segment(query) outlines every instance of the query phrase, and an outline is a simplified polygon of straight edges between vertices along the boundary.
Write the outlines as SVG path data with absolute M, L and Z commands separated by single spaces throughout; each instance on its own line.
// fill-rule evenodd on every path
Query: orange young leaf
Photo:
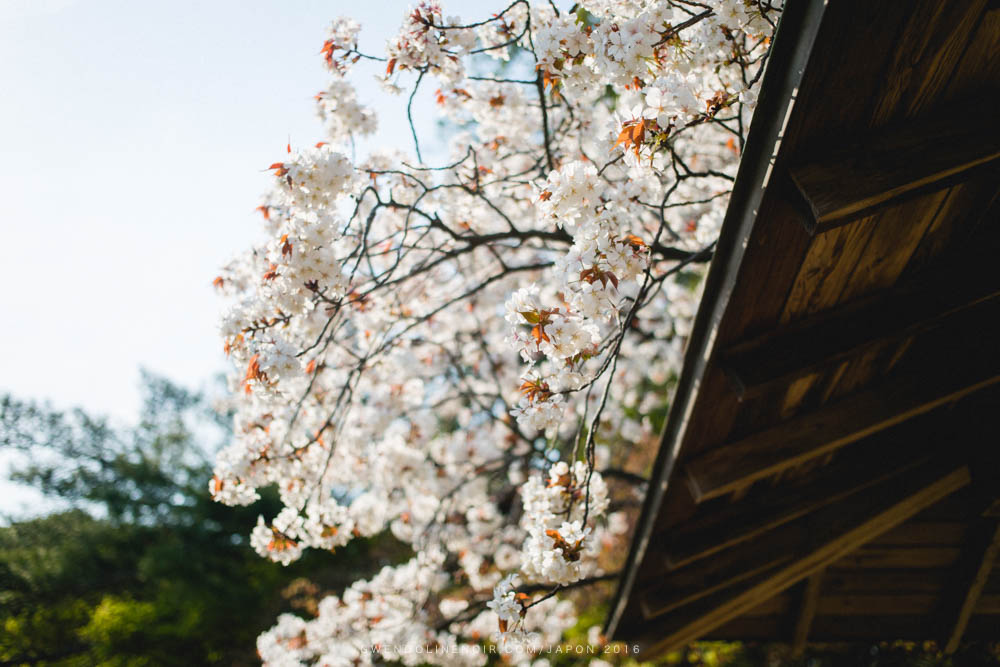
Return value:
M 254 354 L 249 361 L 247 371 L 244 380 L 258 379 L 263 375 L 260 369 L 259 362 L 259 354 Z
M 625 125 L 619 134 L 617 139 L 611 150 L 615 150 L 619 145 L 623 145 L 627 149 L 632 140 L 631 128 L 629 126 Z

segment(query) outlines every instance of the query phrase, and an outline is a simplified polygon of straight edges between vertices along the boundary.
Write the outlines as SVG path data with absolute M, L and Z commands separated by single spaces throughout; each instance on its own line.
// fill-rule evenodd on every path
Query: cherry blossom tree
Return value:
M 271 167 L 275 184 L 260 205 L 265 239 L 226 267 L 215 283 L 228 300 L 220 331 L 231 360 L 236 442 L 219 456 L 210 489 L 217 500 L 234 506 L 254 502 L 259 488 L 276 485 L 284 507 L 276 516 L 259 518 L 250 540 L 260 555 L 287 564 L 309 549 L 331 549 L 387 530 L 412 547 L 413 558 L 323 600 L 314 619 L 285 615 L 257 643 L 266 664 L 357 664 L 381 657 L 406 663 L 485 663 L 484 646 L 519 647 L 515 659 L 528 661 L 577 622 L 574 595 L 594 582 L 613 580 L 643 488 L 642 466 L 649 459 L 695 308 L 701 275 L 712 254 L 781 5 L 769 0 L 587 0 L 562 11 L 556 3 L 519 0 L 471 22 L 448 16 L 435 0 L 410 8 L 382 55 L 358 50 L 359 24 L 343 17 L 332 22 L 321 53 L 332 80 L 314 99 L 326 133 L 314 147 L 292 149 Z M 412 152 L 382 151 L 356 162 L 348 157 L 354 138 L 376 132 L 377 114 L 360 101 L 348 77 L 361 59 L 382 62 L 385 89 L 398 94 L 411 119 Z M 450 161 L 428 165 L 410 112 L 417 90 L 432 88 L 449 134 Z

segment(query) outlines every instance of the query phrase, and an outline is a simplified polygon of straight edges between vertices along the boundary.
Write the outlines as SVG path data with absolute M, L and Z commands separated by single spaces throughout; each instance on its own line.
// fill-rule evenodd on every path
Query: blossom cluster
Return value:
M 332 79 L 315 99 L 324 134 L 313 147 L 287 148 L 270 169 L 274 185 L 259 204 L 264 237 L 225 267 L 214 283 L 227 301 L 219 330 L 233 369 L 229 377 L 235 438 L 219 455 L 210 488 L 218 502 L 251 505 L 264 487 L 276 487 L 283 509 L 251 526 L 250 545 L 264 557 L 287 565 L 309 549 L 337 549 L 355 539 L 391 535 L 415 554 L 323 598 L 313 619 L 284 615 L 257 643 L 266 665 L 366 664 L 385 659 L 407 663 L 483 664 L 483 653 L 442 650 L 515 635 L 525 651 L 510 660 L 529 661 L 577 622 L 571 590 L 604 575 L 619 562 L 632 511 L 643 489 L 633 484 L 649 460 L 697 303 L 699 285 L 724 213 L 777 14 L 776 3 L 711 0 L 705 3 L 586 0 L 569 13 L 555 3 L 520 0 L 469 23 L 448 15 L 436 0 L 425 0 L 408 9 L 382 55 L 359 51 L 357 22 L 337 18 L 326 32 L 320 55 Z M 389 89 L 432 94 L 449 135 L 441 163 L 422 164 L 418 144 L 348 158 L 347 142 L 377 129 L 378 116 L 357 94 L 349 78 L 368 65 Z
M 521 523 L 530 535 L 525 545 L 525 560 L 522 571 L 529 580 L 567 584 L 580 580 L 594 564 L 592 529 L 584 524 L 587 518 L 593 519 L 605 515 L 609 502 L 607 488 L 599 472 L 589 471 L 583 462 L 577 460 L 571 468 L 566 462 L 558 462 L 550 468 L 548 483 L 543 483 L 540 476 L 533 476 L 521 489 L 524 511 Z
M 388 62 L 386 74 L 391 76 L 395 71 L 416 70 L 429 70 L 438 76 L 441 80 L 455 82 L 462 79 L 465 72 L 461 58 L 476 45 L 476 32 L 460 28 L 460 20 L 454 17 L 444 18 L 440 4 L 434 0 L 424 0 L 406 12 L 403 23 L 397 36 L 389 42 L 387 50 Z
M 628 210 L 602 198 L 606 188 L 593 165 L 574 160 L 551 172 L 540 186 L 539 209 L 542 216 L 570 233 L 573 245 L 555 262 L 556 295 L 562 303 L 562 307 L 545 307 L 536 284 L 515 291 L 506 302 L 506 320 L 511 326 L 509 340 L 529 365 L 522 388 L 523 398 L 512 412 L 521 424 L 536 430 L 552 432 L 561 420 L 563 393 L 578 390 L 586 384 L 582 368 L 587 359 L 595 356 L 611 325 L 622 317 L 622 307 L 635 302 L 648 262 L 649 245 L 639 237 L 629 232 Z
M 622 129 L 617 140 L 638 156 L 651 136 L 661 140 L 677 128 L 715 113 L 739 100 L 755 103 L 752 84 L 740 76 L 745 70 L 731 67 L 732 61 L 744 55 L 753 58 L 753 53 L 741 54 L 738 45 L 742 38 L 765 41 L 772 28 L 760 5 L 737 0 L 717 0 L 703 5 L 709 10 L 693 17 L 689 8 L 669 2 L 648 3 L 584 2 L 580 11 L 557 16 L 539 31 L 536 49 L 538 65 L 544 72 L 547 84 L 558 85 L 561 94 L 577 101 L 589 100 L 608 85 L 638 92 L 618 111 L 616 124 Z M 691 24 L 687 31 L 678 28 Z

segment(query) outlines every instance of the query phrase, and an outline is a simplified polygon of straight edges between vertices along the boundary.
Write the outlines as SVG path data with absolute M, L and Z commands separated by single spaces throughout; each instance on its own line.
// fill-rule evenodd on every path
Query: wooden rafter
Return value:
M 805 515 L 838 502 L 870 486 L 875 485 L 904 470 L 926 462 L 928 446 L 940 430 L 934 414 L 925 418 L 917 419 L 864 440 L 829 465 L 802 480 L 770 487 L 742 501 L 730 503 L 722 507 L 706 507 L 681 524 L 665 530 L 653 539 L 668 544 L 664 562 L 668 568 L 675 569 L 749 540 L 757 538 L 778 527 Z
M 699 502 L 732 492 L 757 480 L 788 469 L 879 432 L 1000 382 L 1000 360 L 994 356 L 974 357 L 962 366 L 949 359 L 939 368 L 917 364 L 914 370 L 894 376 L 841 400 L 783 422 L 738 441 L 722 445 L 694 459 L 686 465 L 685 472 L 694 497 Z
M 936 478 L 941 461 L 925 461 L 917 465 L 902 465 L 875 484 L 862 485 L 850 495 L 813 513 L 799 518 L 767 534 L 766 538 L 754 540 L 732 547 L 714 555 L 669 572 L 655 584 L 651 581 L 640 601 L 643 612 L 648 618 L 663 614 L 780 566 L 793 562 L 799 554 L 806 552 L 819 535 L 816 527 L 821 526 L 823 535 L 847 531 L 859 521 L 870 515 L 874 509 L 899 496 L 901 490 L 921 485 L 921 480 Z
M 857 302 L 731 346 L 720 354 L 720 365 L 742 396 L 749 397 L 775 382 L 787 383 L 859 355 L 874 346 L 920 334 L 934 328 L 948 327 L 970 316 L 968 310 L 979 308 L 987 314 L 996 312 L 996 305 L 1000 298 L 1000 272 L 996 271 L 993 259 L 1000 250 L 1000 240 L 988 243 L 979 242 L 972 252 L 965 252 L 940 268 L 917 279 Z
M 957 649 L 982 593 L 1000 548 L 1000 521 L 986 519 L 980 526 L 970 545 L 968 552 L 963 560 L 960 576 L 965 578 L 964 582 L 960 581 L 957 585 L 962 594 L 961 598 L 953 609 L 950 619 L 946 619 L 950 630 L 945 643 L 945 653 L 952 653 Z
M 909 195 L 943 187 L 965 179 L 974 169 L 987 167 L 1000 161 L 1000 133 L 993 123 L 966 118 L 956 123 L 967 111 L 957 109 L 936 113 L 917 121 L 881 129 L 877 134 L 864 137 L 844 148 L 826 152 L 820 159 L 793 167 L 789 173 L 812 213 L 805 219 L 810 232 L 819 233 L 859 218 Z
M 683 607 L 659 619 L 651 619 L 644 625 L 642 634 L 636 637 L 643 655 L 652 655 L 687 643 L 709 632 L 802 580 L 969 483 L 970 475 L 967 465 L 937 463 L 907 473 L 887 487 L 881 487 L 878 494 L 868 493 L 859 494 L 850 508 L 840 507 L 846 513 L 826 512 L 811 530 L 806 530 L 804 542 L 788 545 L 793 551 L 794 557 L 756 575 L 726 588 L 720 589 L 691 607 Z M 654 601 L 669 591 L 669 579 L 662 589 L 648 592 L 645 598 Z M 801 532 L 795 541 L 802 540 Z
M 824 570 L 817 570 L 807 579 L 802 593 L 802 597 L 794 630 L 792 646 L 792 656 L 797 657 L 803 654 L 808 638 L 811 626 L 817 610 L 822 584 Z

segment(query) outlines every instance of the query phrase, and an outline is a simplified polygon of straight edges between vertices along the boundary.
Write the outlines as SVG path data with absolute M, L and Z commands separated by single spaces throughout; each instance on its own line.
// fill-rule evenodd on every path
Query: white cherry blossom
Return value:
M 708 0 L 705 10 L 683 3 L 630 0 L 584 0 L 573 13 L 522 0 L 468 17 L 453 17 L 435 0 L 422 0 L 408 9 L 382 53 L 361 53 L 357 22 L 336 18 L 325 33 L 320 56 L 330 77 L 315 100 L 324 133 L 304 146 L 285 146 L 270 166 L 274 185 L 260 202 L 261 236 L 214 279 L 224 300 L 219 334 L 233 367 L 228 379 L 235 438 L 219 455 L 210 488 L 218 502 L 249 506 L 267 486 L 276 488 L 283 509 L 249 527 L 251 546 L 262 556 L 288 565 L 308 549 L 336 549 L 355 539 L 388 535 L 408 545 L 414 557 L 372 573 L 323 599 L 314 618 L 283 615 L 257 642 L 264 664 L 484 664 L 478 641 L 505 634 L 511 662 L 532 663 L 576 623 L 574 591 L 604 574 L 628 543 L 629 512 L 644 488 L 620 469 L 640 470 L 649 460 L 691 327 L 704 272 L 721 225 L 779 9 L 740 0 Z M 418 143 L 349 158 L 351 139 L 377 132 L 379 115 L 350 83 L 362 61 L 376 64 L 382 84 L 399 93 L 433 95 L 443 131 L 444 160 L 424 163 Z

